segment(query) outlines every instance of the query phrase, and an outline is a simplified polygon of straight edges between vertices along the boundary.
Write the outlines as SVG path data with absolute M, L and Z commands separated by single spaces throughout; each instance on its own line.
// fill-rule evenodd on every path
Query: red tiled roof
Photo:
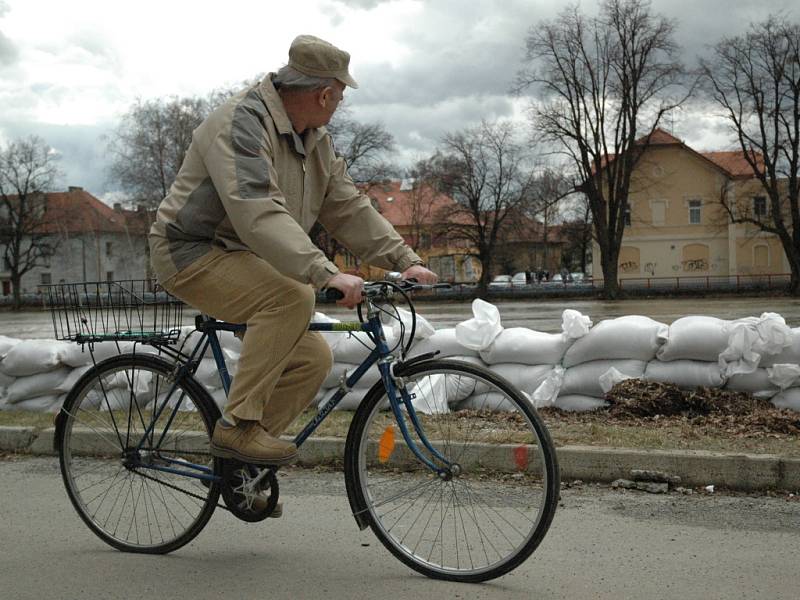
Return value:
M 92 232 L 97 233 L 127 233 L 146 234 L 150 224 L 150 215 L 145 211 L 116 210 L 108 206 L 91 194 L 80 188 L 74 188 L 67 192 L 46 192 L 46 212 L 40 229 L 40 233 L 57 233 L 76 234 Z
M 447 195 L 437 192 L 429 187 L 421 187 L 416 190 L 401 190 L 401 182 L 396 180 L 374 186 L 369 189 L 368 195 L 376 201 L 378 210 L 393 226 L 434 225 L 439 221 L 440 215 L 448 209 L 454 207 L 455 201 Z M 414 209 L 414 202 L 418 203 L 416 216 Z M 420 194 L 415 198 L 414 193 Z
M 707 158 L 734 177 L 754 177 L 754 172 L 742 151 L 717 151 L 715 152 L 704 152 L 700 153 L 703 157 Z M 763 169 L 763 156 L 756 153 L 756 163 Z
M 643 136 L 636 141 L 637 146 L 647 143 L 650 145 L 683 145 L 682 141 L 665 131 L 657 127 L 649 136 L 647 135 Z
M 723 151 L 699 152 L 686 145 L 683 141 L 657 127 L 650 136 L 643 136 L 635 141 L 637 145 L 643 145 L 646 141 L 649 146 L 668 146 L 677 145 L 709 161 L 733 178 L 753 177 L 754 173 L 743 152 L 739 151 Z M 601 168 L 605 167 L 609 162 L 615 160 L 615 155 L 611 154 L 601 159 Z M 763 156 L 755 153 L 757 164 L 763 165 Z

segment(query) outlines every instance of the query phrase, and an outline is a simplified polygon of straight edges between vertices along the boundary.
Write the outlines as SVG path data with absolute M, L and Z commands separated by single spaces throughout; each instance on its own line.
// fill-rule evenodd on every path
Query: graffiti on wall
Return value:
M 619 268 L 622 272 L 626 273 L 633 272 L 639 272 L 639 263 L 636 261 L 626 261 L 620 263 Z
M 654 276 L 657 263 L 653 262 L 647 262 L 644 266 L 644 271 L 650 275 L 650 276 Z
M 707 260 L 703 258 L 698 258 L 700 259 L 695 259 L 682 261 L 683 270 L 691 272 L 700 271 L 704 271 L 708 270 L 708 264 Z

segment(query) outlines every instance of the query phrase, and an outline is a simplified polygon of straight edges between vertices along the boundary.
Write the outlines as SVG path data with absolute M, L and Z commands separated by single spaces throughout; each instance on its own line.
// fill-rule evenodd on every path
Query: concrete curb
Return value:
M 800 490 L 800 459 L 772 455 L 728 454 L 704 451 L 656 450 L 644 450 L 580 446 L 566 446 L 557 449 L 562 481 L 577 480 L 608 483 L 620 478 L 629 478 L 631 469 L 641 469 L 663 471 L 681 478 L 680 486 L 712 485 L 736 490 L 753 491 L 773 489 Z M 39 430 L 29 427 L 0 426 L 0 451 L 45 455 L 56 455 L 53 448 L 54 428 Z M 298 465 L 311 466 L 340 462 L 343 458 L 345 441 L 339 438 L 310 438 L 303 444 Z M 514 470 L 510 452 L 506 452 L 502 451 L 481 455 L 483 466 L 505 471 Z

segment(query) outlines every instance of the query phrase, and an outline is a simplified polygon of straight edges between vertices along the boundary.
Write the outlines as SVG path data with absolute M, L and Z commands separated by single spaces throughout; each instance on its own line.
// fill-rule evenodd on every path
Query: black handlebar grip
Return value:
M 338 289 L 334 288 L 326 288 L 325 292 L 325 296 L 326 300 L 331 301 L 331 302 L 340 300 L 344 297 L 344 293 Z

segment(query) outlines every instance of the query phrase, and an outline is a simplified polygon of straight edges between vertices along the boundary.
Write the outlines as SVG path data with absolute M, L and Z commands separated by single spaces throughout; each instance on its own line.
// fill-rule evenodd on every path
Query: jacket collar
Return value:
M 327 133 L 326 127 L 315 128 L 308 130 L 302 139 L 295 133 L 290 120 L 286 112 L 280 97 L 272 83 L 274 73 L 270 73 L 263 78 L 258 87 L 261 96 L 279 133 L 288 137 L 293 147 L 300 153 L 297 142 L 304 138 L 304 145 L 303 149 L 306 156 L 310 155 L 317 144 Z

